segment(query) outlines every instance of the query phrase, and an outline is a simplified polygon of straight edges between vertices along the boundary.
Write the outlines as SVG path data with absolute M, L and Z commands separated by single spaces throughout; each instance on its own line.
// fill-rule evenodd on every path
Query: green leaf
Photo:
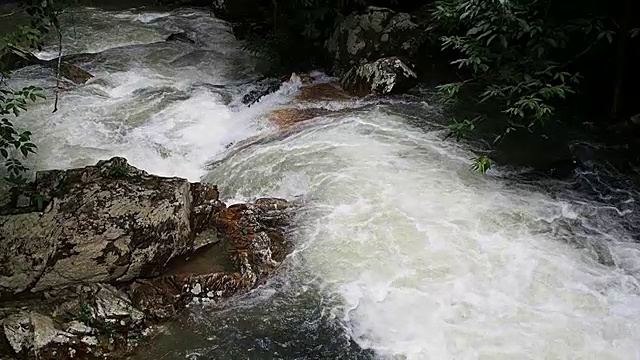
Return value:
M 613 42 L 613 38 L 611 32 L 607 32 L 606 35 L 607 41 L 611 44 Z
M 485 155 L 484 155 L 475 159 L 473 164 L 472 166 L 472 170 L 479 173 L 484 174 L 490 169 L 492 165 L 491 161 L 489 157 Z
M 502 35 L 499 35 L 499 40 L 502 47 L 506 49 L 508 47 L 508 43 L 506 37 Z

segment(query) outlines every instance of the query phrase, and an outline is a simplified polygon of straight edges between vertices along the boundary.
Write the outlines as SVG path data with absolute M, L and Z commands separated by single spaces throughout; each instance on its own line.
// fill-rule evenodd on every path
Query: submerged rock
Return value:
M 342 88 L 332 83 L 318 83 L 302 87 L 299 94 L 296 96 L 296 100 L 313 102 L 320 101 L 340 101 L 353 99 L 353 97 L 345 92 Z
M 394 93 L 399 93 L 408 90 L 417 84 L 417 76 L 413 69 L 397 57 L 388 57 L 369 63 L 363 65 L 355 66 L 345 73 L 341 79 L 341 84 L 345 90 L 359 96 L 363 96 L 369 94 L 375 94 L 382 95 Z
M 26 52 L 17 48 L 12 47 L 10 52 L 7 52 L 0 57 L 0 67 L 6 70 L 13 70 L 32 65 L 41 65 L 52 69 L 56 74 L 58 70 L 58 65 L 60 68 L 60 77 L 71 81 L 76 84 L 83 84 L 95 76 L 75 65 L 68 62 L 66 56 L 60 59 L 44 60 L 38 58 L 30 52 Z
M 30 206 L 21 208 L 11 207 L 0 209 L 0 298 L 25 292 L 34 292 L 79 283 L 122 282 L 141 277 L 159 275 L 169 260 L 192 251 L 208 242 L 196 242 L 196 232 L 205 231 L 207 220 L 218 204 L 217 188 L 206 185 L 192 185 L 185 179 L 154 176 L 129 165 L 124 158 L 114 158 L 82 169 L 43 171 L 37 173 L 35 182 L 15 199 L 29 197 Z
M 397 13 L 390 9 L 371 6 L 363 13 L 354 13 L 348 16 L 336 26 L 334 32 L 326 45 L 328 51 L 332 54 L 338 67 L 342 68 L 357 65 L 383 57 L 390 56 L 399 56 L 410 57 L 417 53 L 420 45 L 420 27 L 413 22 L 410 13 Z
M 60 65 L 60 75 L 65 78 L 76 84 L 83 84 L 95 76 L 75 65 L 63 61 Z M 55 70 L 57 69 L 57 60 L 52 60 L 46 63 Z
M 242 99 L 242 103 L 248 106 L 250 106 L 260 101 L 262 98 L 279 90 L 283 82 L 287 79 L 275 78 L 268 78 L 257 81 L 254 85 L 252 89 L 244 95 Z
M 278 109 L 271 112 L 268 116 L 269 120 L 281 128 L 285 128 L 307 120 L 308 120 L 331 113 L 331 110 L 320 108 L 287 108 L 283 109 Z

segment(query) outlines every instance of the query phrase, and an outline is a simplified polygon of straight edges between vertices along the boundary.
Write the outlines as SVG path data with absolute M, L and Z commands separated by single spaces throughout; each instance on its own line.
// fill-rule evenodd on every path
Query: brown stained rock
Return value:
M 168 276 L 152 279 L 139 280 L 131 285 L 132 298 L 137 307 L 144 310 L 148 317 L 156 321 L 161 321 L 171 319 L 195 299 L 199 299 L 213 301 L 229 297 L 252 288 L 254 284 L 246 279 L 239 273 L 212 273 L 197 275 L 185 274 Z
M 285 128 L 307 120 L 308 120 L 331 113 L 331 110 L 319 108 L 288 108 L 284 109 L 273 110 L 268 116 L 269 120 L 281 128 Z
M 125 159 L 115 158 L 86 168 L 63 171 L 58 170 L 39 172 L 30 190 L 31 207 L 0 209 L 0 246 L 0 298 L 27 292 L 37 292 L 51 288 L 81 283 L 120 282 L 142 277 L 157 276 L 169 260 L 215 241 L 215 236 L 200 238 L 196 242 L 194 229 L 204 231 L 219 206 L 217 188 L 201 184 L 191 184 L 185 179 L 153 176 L 128 164 Z
M 309 85 L 313 84 L 314 80 L 312 76 L 308 73 L 293 73 L 292 76 L 292 78 L 297 77 L 300 81 L 302 84 Z
M 70 80 L 76 84 L 84 84 L 90 79 L 94 77 L 93 75 L 75 65 L 64 62 L 60 64 L 60 75 L 65 78 Z
M 291 75 L 298 77 L 304 85 L 302 86 L 298 95 L 294 98 L 294 102 L 299 103 L 303 102 L 334 101 L 345 101 L 354 98 L 337 85 L 332 83 L 319 83 L 313 84 L 313 78 L 309 75 L 305 73 Z M 289 107 L 281 109 L 274 110 L 269 113 L 268 119 L 279 127 L 284 128 L 288 127 L 307 120 L 333 113 L 333 110 L 322 108 Z
M 217 272 L 206 274 L 181 274 L 166 276 L 154 279 L 139 280 L 132 284 L 131 289 L 132 298 L 137 307 L 145 310 L 148 316 L 159 320 L 171 318 L 188 304 L 195 300 L 208 301 L 216 301 L 252 289 L 274 271 L 280 262 L 285 258 L 289 248 L 285 240 L 283 228 L 288 224 L 288 215 L 289 203 L 282 199 L 260 199 L 251 204 L 237 204 L 221 210 L 217 214 L 215 221 L 220 237 L 225 244 L 238 270 L 233 272 Z
M 302 87 L 299 94 L 296 97 L 297 100 L 313 102 L 311 101 L 320 101 L 325 100 L 336 101 L 340 101 L 352 99 L 352 97 L 347 93 L 339 86 L 335 84 L 329 83 L 320 83 Z

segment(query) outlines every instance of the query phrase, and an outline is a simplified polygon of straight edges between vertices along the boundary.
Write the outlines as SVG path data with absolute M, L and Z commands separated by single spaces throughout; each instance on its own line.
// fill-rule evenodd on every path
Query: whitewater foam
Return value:
M 292 235 L 296 248 L 281 276 L 286 297 L 273 307 L 281 312 L 294 305 L 294 314 L 261 314 L 258 320 L 242 310 L 235 312 L 236 326 L 251 323 L 243 340 L 260 342 L 257 323 L 281 321 L 295 338 L 302 330 L 290 328 L 309 313 L 331 322 L 335 315 L 348 334 L 363 348 L 373 349 L 379 358 L 418 359 L 640 359 L 640 248 L 624 227 L 614 225 L 635 214 L 633 193 L 624 209 L 604 198 L 596 201 L 573 194 L 551 197 L 541 187 L 512 185 L 499 168 L 487 177 L 469 172 L 469 160 L 473 155 L 465 145 L 442 141 L 438 127 L 412 125 L 433 110 L 424 102 L 415 118 L 401 115 L 402 101 L 388 100 L 378 107 L 375 100 L 314 104 L 341 111 L 288 130 L 288 137 L 264 119 L 267 112 L 288 103 L 302 85 L 295 78 L 248 109 L 239 103 L 254 62 L 229 35 L 227 25 L 195 10 L 164 14 L 111 13 L 93 9 L 77 30 L 87 38 L 66 34 L 71 40 L 70 52 L 109 50 L 114 63 L 91 63 L 97 77 L 85 85 L 69 89 L 61 95 L 59 111 L 51 115 L 51 99 L 33 107 L 21 118 L 33 131 L 40 148 L 35 168 L 64 168 L 87 165 L 112 156 L 126 156 L 131 163 L 156 174 L 208 180 L 219 185 L 224 199 L 247 200 L 262 196 L 281 196 L 301 204 Z M 188 44 L 145 45 L 182 28 L 200 34 L 205 47 L 220 50 L 194 53 Z M 233 342 L 196 347 L 190 341 L 172 345 L 197 358 L 239 351 Z M 597 241 L 611 253 L 612 264 L 606 264 L 584 244 Z M 235 331 L 215 323 L 205 328 L 206 339 Z M 12 82 L 27 82 L 40 72 L 29 68 L 16 73 Z M 114 18 L 123 25 L 104 36 L 100 24 L 113 24 Z M 247 300 L 257 313 L 271 297 Z M 311 354 L 323 344 L 304 343 L 310 348 L 299 350 Z

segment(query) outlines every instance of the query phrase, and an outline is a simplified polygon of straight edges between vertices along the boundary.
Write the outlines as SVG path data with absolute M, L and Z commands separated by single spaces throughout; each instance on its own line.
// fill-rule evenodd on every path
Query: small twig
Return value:
M 0 18 L 9 17 L 20 13 L 26 10 L 22 9 L 20 10 L 16 10 L 16 11 L 4 14 L 0 14 Z
M 62 34 L 60 29 L 57 25 L 56 27 L 56 31 L 58 36 L 58 42 L 59 48 L 57 68 L 56 77 L 56 83 L 55 100 L 53 113 L 57 112 L 58 108 L 59 95 L 60 91 L 60 77 L 62 58 Z

